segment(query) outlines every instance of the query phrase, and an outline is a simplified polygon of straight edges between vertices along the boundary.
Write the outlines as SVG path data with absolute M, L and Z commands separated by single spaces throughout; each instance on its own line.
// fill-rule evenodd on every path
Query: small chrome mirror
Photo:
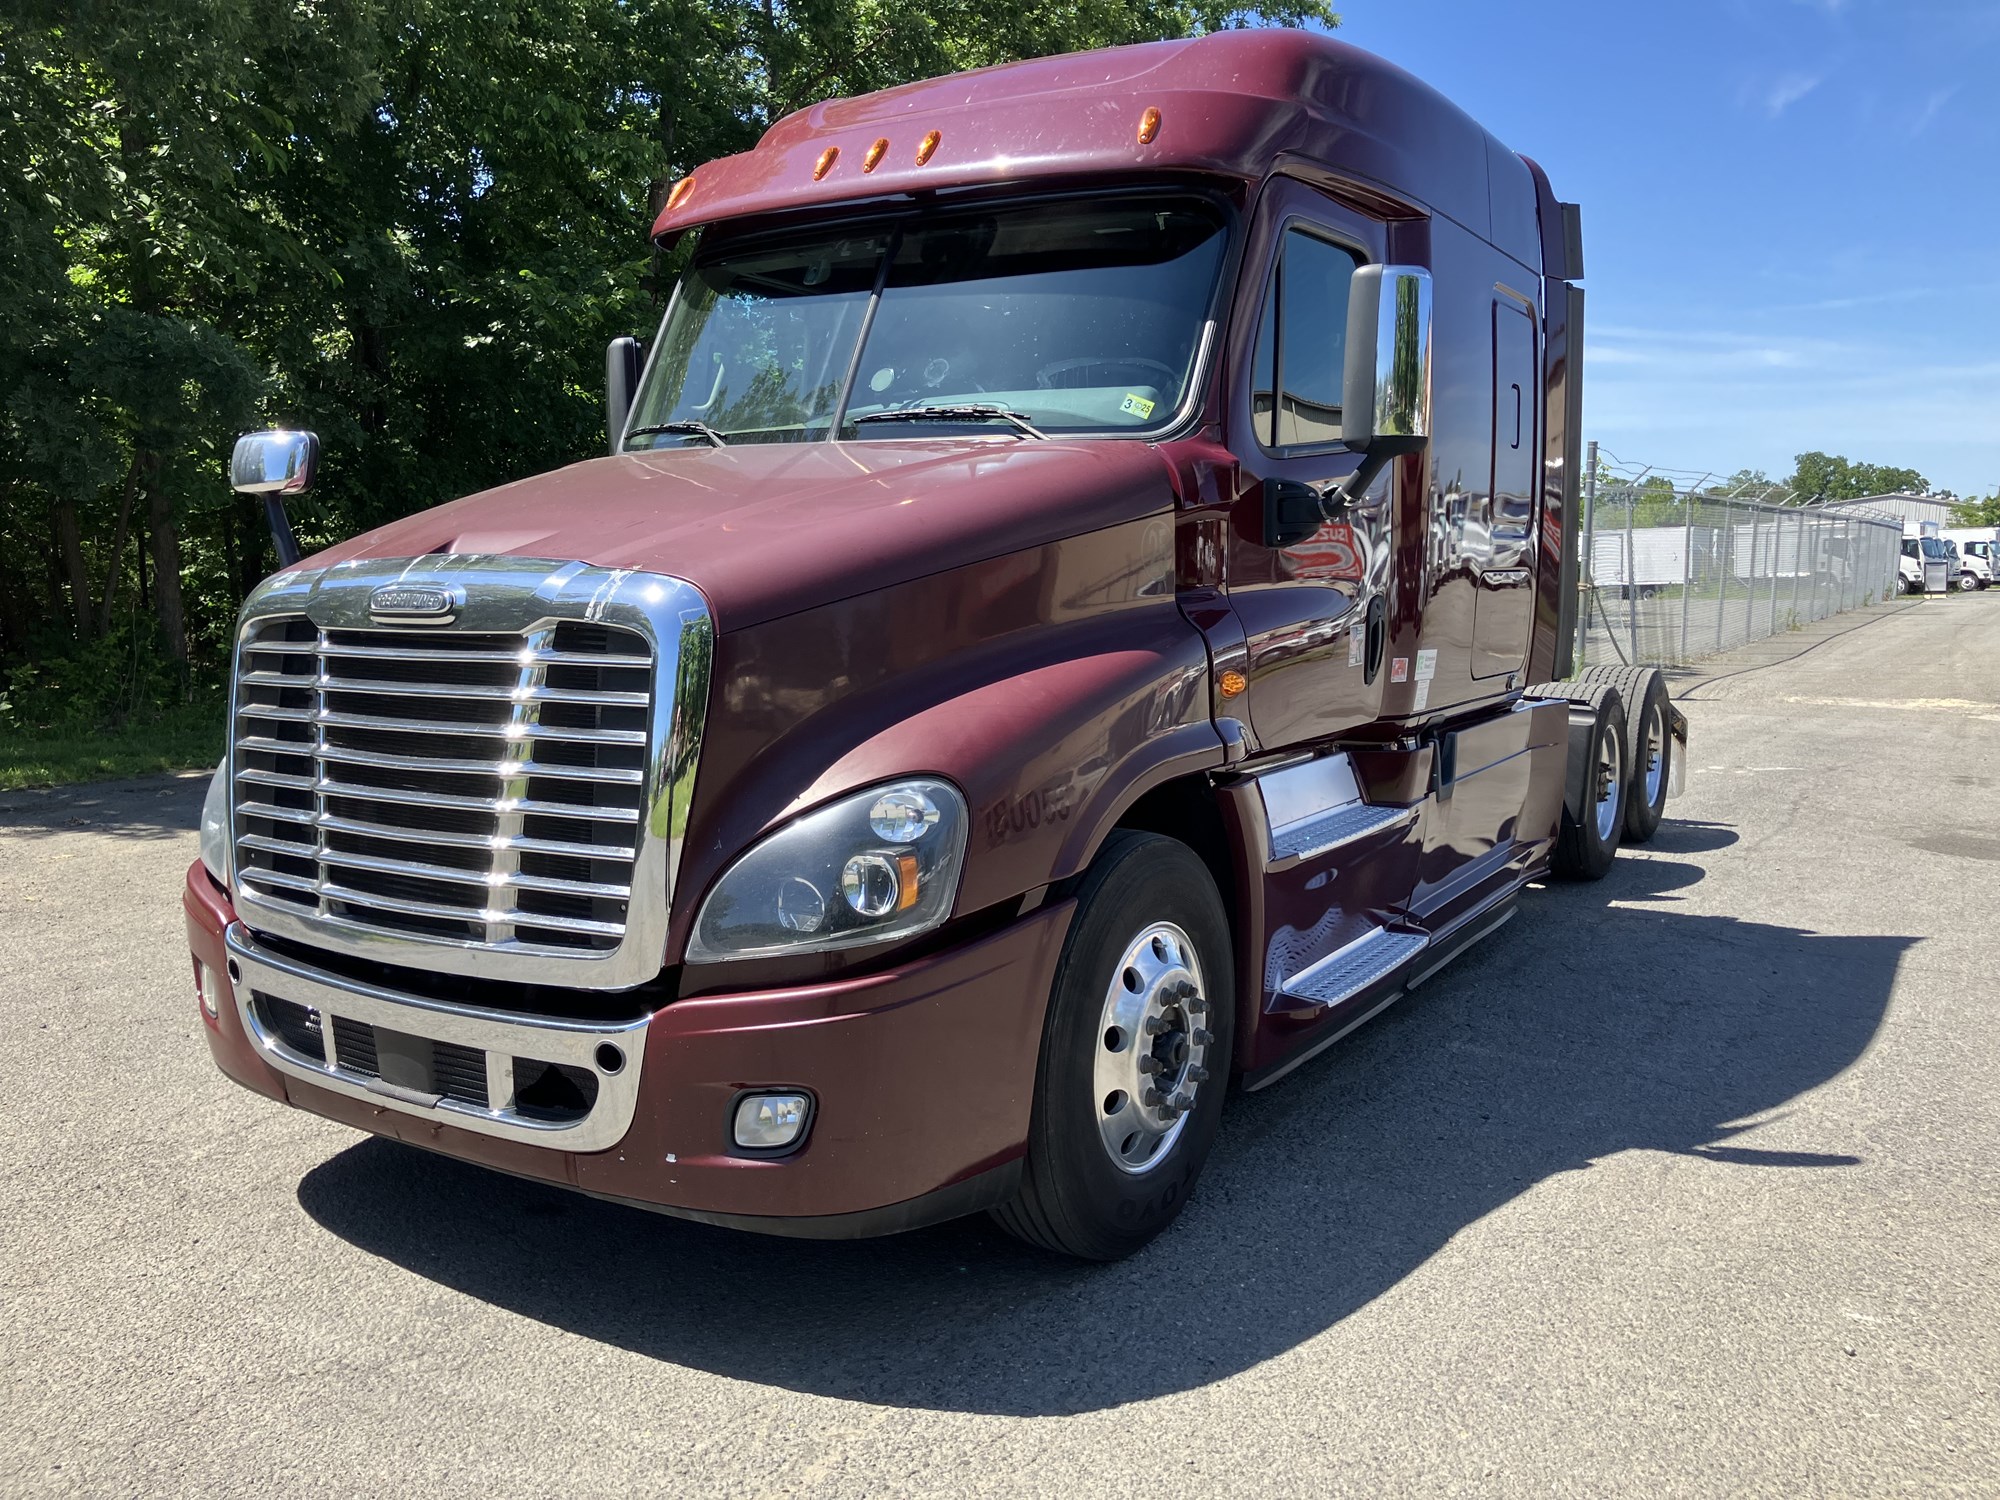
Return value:
M 269 495 L 289 495 L 305 492 L 313 483 L 319 455 L 319 441 L 314 433 L 303 431 L 269 430 L 245 434 L 236 441 L 231 464 L 231 486 L 239 493 Z
M 1426 443 L 1431 429 L 1432 279 L 1427 269 L 1409 266 L 1370 265 L 1355 272 L 1351 289 L 1344 375 L 1342 440 L 1348 448 L 1369 452 L 1415 452 Z

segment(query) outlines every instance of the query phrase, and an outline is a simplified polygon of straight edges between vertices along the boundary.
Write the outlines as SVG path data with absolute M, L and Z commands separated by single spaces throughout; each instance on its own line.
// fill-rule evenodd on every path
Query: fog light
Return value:
M 736 1107 L 733 1130 L 736 1144 L 746 1149 L 769 1150 L 790 1146 L 799 1139 L 803 1131 L 809 1108 L 808 1095 L 794 1094 L 761 1094 L 744 1096 Z
M 217 999 L 221 985 L 220 977 L 207 965 L 196 962 L 196 979 L 198 1000 L 205 1015 L 211 1019 L 217 1019 Z

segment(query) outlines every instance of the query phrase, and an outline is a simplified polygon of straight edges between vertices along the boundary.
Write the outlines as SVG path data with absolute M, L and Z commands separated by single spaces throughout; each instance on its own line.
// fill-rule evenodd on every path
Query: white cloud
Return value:
M 1943 109 L 1960 90 L 1961 85 L 1954 84 L 1934 91 L 1929 95 L 1917 117 L 1908 130 L 1908 138 L 1914 140 L 1925 132 L 1936 120 Z
M 1769 117 L 1776 119 L 1792 106 L 1807 96 L 1823 82 L 1826 75 L 1788 72 L 1779 76 L 1765 92 L 1763 99 L 1764 108 Z

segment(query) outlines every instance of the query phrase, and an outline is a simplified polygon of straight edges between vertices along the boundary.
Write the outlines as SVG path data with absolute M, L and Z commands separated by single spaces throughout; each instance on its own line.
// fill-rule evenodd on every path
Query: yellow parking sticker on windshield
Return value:
M 1142 419 L 1150 417 L 1155 407 L 1156 402 L 1136 394 L 1128 393 L 1121 404 L 1121 409 L 1124 413 L 1136 416 Z

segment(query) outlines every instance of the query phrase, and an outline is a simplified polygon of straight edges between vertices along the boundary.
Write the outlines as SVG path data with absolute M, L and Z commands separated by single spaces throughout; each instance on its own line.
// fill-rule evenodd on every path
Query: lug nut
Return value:
M 1158 1016 L 1149 1016 L 1144 1023 L 1144 1033 L 1149 1036 L 1159 1036 L 1169 1029 L 1168 1024 L 1164 1017 Z
M 1185 1008 L 1192 1014 L 1198 1015 L 1204 1013 L 1208 1008 L 1206 999 L 1197 994 L 1185 1001 Z
M 1147 1087 L 1141 1097 L 1142 1103 L 1149 1108 L 1159 1108 L 1166 1102 L 1164 1097 L 1157 1088 Z
M 1178 1115 L 1188 1112 L 1193 1107 L 1193 1100 L 1190 1095 L 1183 1093 L 1175 1096 L 1173 1103 L 1174 1112 Z
M 1148 1076 L 1156 1074 L 1161 1070 L 1161 1063 L 1157 1057 L 1148 1054 L 1140 1057 L 1137 1065 L 1140 1072 Z
M 1191 1040 L 1194 1045 L 1203 1046 L 1211 1045 L 1215 1040 L 1213 1033 L 1204 1028 L 1197 1027 L 1191 1034 Z
M 1195 1084 L 1199 1084 L 1206 1081 L 1210 1075 L 1204 1067 L 1197 1065 L 1190 1067 L 1187 1072 L 1188 1081 Z

